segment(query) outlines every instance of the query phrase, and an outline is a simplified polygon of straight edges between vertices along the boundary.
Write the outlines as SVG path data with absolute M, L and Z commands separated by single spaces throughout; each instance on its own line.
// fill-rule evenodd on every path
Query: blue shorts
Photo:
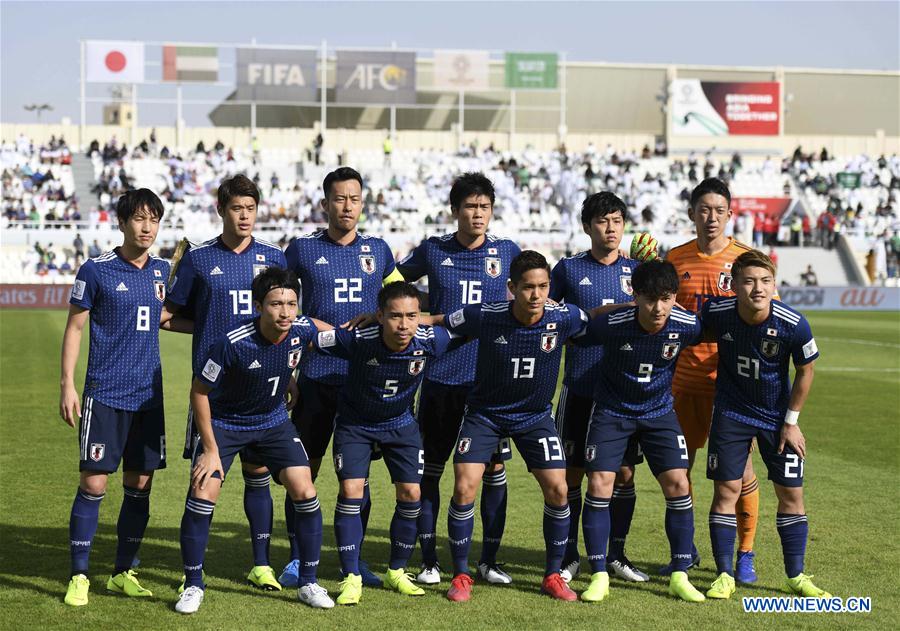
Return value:
M 164 411 L 163 406 L 141 411 L 130 411 L 111 408 L 90 397 L 84 397 L 79 430 L 80 460 L 79 471 L 115 472 L 122 461 L 124 471 L 152 471 L 166 468 L 166 445 Z
M 373 456 L 373 451 L 378 448 L 386 463 L 393 483 L 412 483 L 419 484 L 424 470 L 424 454 L 418 426 L 414 421 L 398 428 L 387 430 L 375 430 L 341 422 L 339 415 L 335 425 L 332 450 L 335 470 L 339 480 L 360 479 L 369 478 L 369 466 Z
M 195 449 L 200 440 L 200 436 L 193 421 L 193 409 L 189 402 L 188 406 L 185 442 L 182 457 L 187 460 L 192 460 Z M 241 462 L 253 465 L 260 465 L 262 462 L 262 456 L 257 452 L 252 445 L 240 451 Z
M 594 402 L 592 397 L 584 397 L 571 391 L 564 385 L 561 391 L 557 406 L 555 418 L 558 434 L 563 442 L 568 468 L 585 468 L 584 453 L 588 427 L 593 409 Z M 622 465 L 632 467 L 643 462 L 644 458 L 638 440 L 634 436 L 629 443 Z
M 756 438 L 759 452 L 768 470 L 768 479 L 779 485 L 787 487 L 803 487 L 804 461 L 787 444 L 783 453 L 779 454 L 780 430 L 767 430 L 737 421 L 714 410 L 707 455 L 707 478 L 717 481 L 731 481 L 741 479 L 750 453 L 752 439 Z
M 453 454 L 462 421 L 465 414 L 465 401 L 473 386 L 463 385 L 446 385 L 425 379 L 421 386 L 416 415 L 421 432 L 427 472 L 429 476 L 438 477 L 443 473 L 444 466 Z M 500 463 L 511 458 L 512 453 L 507 439 L 493 455 L 490 461 Z
M 636 419 L 610 416 L 596 409 L 590 421 L 584 455 L 585 467 L 588 471 L 601 471 L 614 472 L 619 470 L 628 449 L 629 442 L 636 438 L 654 476 L 672 469 L 688 469 L 688 457 L 686 443 L 676 416 L 673 412 L 661 417 L 649 419 Z
M 552 417 L 549 414 L 538 421 L 522 428 L 504 428 L 491 422 L 484 417 L 469 411 L 464 418 L 458 435 L 454 459 L 454 463 L 476 463 L 485 464 L 491 461 L 497 451 L 509 450 L 508 439 L 511 438 L 524 459 L 529 470 L 538 469 L 561 469 L 566 467 L 565 454 Z
M 298 436 L 294 426 L 286 419 L 283 423 L 266 429 L 243 431 L 223 429 L 213 424 L 212 428 L 223 470 L 226 475 L 238 453 L 242 454 L 249 447 L 258 459 L 253 463 L 267 466 L 274 481 L 278 482 L 281 470 L 296 466 L 309 467 L 309 460 L 303 444 Z M 195 448 L 192 464 L 203 451 L 203 443 L 200 439 Z

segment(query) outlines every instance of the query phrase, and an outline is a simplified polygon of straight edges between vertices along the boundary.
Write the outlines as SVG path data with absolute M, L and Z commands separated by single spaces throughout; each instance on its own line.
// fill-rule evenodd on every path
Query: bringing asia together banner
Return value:
M 696 79 L 678 79 L 670 84 L 672 134 L 680 136 L 772 135 L 779 135 L 780 97 L 780 84 L 776 82 L 709 82 Z

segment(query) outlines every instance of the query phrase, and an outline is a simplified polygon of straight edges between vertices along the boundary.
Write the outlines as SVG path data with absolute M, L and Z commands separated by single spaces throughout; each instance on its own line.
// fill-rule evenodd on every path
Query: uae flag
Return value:
M 94 41 L 85 41 L 85 78 L 88 82 L 123 83 L 142 83 L 144 79 L 144 46 L 143 42 L 119 41 Z
M 200 46 L 167 45 L 163 47 L 163 81 L 172 82 L 216 82 L 218 78 L 218 52 L 216 47 Z

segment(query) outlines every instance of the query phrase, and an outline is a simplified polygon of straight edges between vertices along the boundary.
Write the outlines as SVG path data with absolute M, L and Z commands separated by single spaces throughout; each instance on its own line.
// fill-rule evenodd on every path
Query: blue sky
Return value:
M 22 109 L 28 103 L 48 103 L 55 109 L 42 117 L 45 122 L 57 122 L 64 116 L 78 122 L 79 68 L 79 39 L 129 39 L 153 41 L 200 41 L 241 43 L 317 45 L 325 38 L 331 46 L 389 46 L 393 40 L 402 48 L 468 48 L 502 50 L 564 51 L 573 60 L 763 66 L 790 66 L 897 70 L 900 66 L 900 2 L 550 2 L 170 2 L 15 2 L 3 0 L 0 6 L 0 119 L 4 122 L 33 122 L 36 115 Z M 141 106 L 140 124 L 171 124 L 175 120 L 171 105 Z M 211 105 L 186 106 L 184 113 L 188 124 L 209 124 L 206 115 Z M 224 88 L 184 94 L 186 98 L 220 98 L 231 90 Z M 90 106 L 88 122 L 99 122 L 100 105 Z M 101 97 L 107 94 L 105 86 L 90 86 L 89 95 Z M 172 93 L 168 86 L 159 92 L 144 95 L 164 97 Z

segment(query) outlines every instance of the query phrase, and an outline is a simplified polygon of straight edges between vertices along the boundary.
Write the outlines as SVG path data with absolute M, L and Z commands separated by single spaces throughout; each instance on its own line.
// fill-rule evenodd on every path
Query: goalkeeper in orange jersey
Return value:
M 697 238 L 670 250 L 666 259 L 674 264 L 680 280 L 677 302 L 686 309 L 698 313 L 709 298 L 720 296 L 733 296 L 731 267 L 736 258 L 751 248 L 726 235 L 725 229 L 732 216 L 730 191 L 725 183 L 714 177 L 701 182 L 691 193 L 689 215 L 695 226 Z M 674 408 L 686 440 L 689 454 L 689 467 L 693 467 L 696 451 L 704 446 L 708 437 L 711 423 L 718 356 L 716 343 L 703 343 L 683 350 L 679 358 L 673 381 Z M 748 458 L 742 480 L 742 490 L 737 506 L 739 545 L 735 574 L 737 582 L 751 583 L 756 581 L 753 548 L 758 517 L 759 496 L 758 481 L 752 468 L 752 459 Z M 694 547 L 694 565 L 699 561 L 699 555 Z M 671 569 L 667 566 L 659 570 L 665 576 Z

